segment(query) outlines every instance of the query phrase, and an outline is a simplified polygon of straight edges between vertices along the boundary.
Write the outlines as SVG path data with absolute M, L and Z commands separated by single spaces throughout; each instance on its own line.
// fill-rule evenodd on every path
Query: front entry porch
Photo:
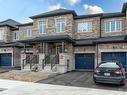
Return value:
M 52 72 L 65 73 L 65 72 L 73 70 L 74 68 L 72 60 L 73 60 L 73 44 L 71 42 L 64 40 L 66 41 L 62 40 L 56 40 L 58 41 L 54 40 L 55 41 L 51 40 L 53 41 L 40 41 L 34 44 L 33 45 L 33 54 L 32 56 L 27 54 L 24 59 L 23 57 L 22 60 L 22 69 L 24 70 L 41 71 Z M 26 54 L 26 49 L 24 46 L 24 54 Z

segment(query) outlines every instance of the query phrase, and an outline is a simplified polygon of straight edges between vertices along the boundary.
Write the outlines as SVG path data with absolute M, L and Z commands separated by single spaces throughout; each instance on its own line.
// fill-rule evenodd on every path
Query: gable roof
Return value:
M 74 10 L 60 9 L 56 9 L 58 10 L 48 11 L 50 12 L 41 13 L 41 14 L 30 17 L 31 18 L 33 19 L 36 18 L 46 17 L 55 16 L 67 14 L 73 14 L 75 17 L 77 15 Z
M 7 20 L 0 22 L 0 26 L 9 26 L 14 28 L 18 27 L 16 26 L 20 24 L 20 23 L 16 21 L 11 19 L 7 19 Z
M 127 2 L 123 4 L 122 12 L 125 13 L 127 9 Z

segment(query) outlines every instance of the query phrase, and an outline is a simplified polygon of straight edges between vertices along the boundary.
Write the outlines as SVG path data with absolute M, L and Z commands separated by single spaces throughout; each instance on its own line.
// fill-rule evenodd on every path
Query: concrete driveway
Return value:
M 94 73 L 90 72 L 82 72 L 75 71 L 71 72 L 64 74 L 56 76 L 47 80 L 38 81 L 38 83 L 54 84 L 57 85 L 72 86 L 81 87 L 85 87 L 99 89 L 115 90 L 120 91 L 127 91 L 127 79 L 126 81 L 126 85 L 122 86 L 117 85 L 105 84 L 95 84 L 93 81 L 92 74 Z

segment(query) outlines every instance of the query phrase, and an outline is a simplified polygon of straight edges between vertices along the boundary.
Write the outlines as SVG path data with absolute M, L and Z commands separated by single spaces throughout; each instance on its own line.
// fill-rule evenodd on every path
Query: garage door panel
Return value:
M 3 54 L 0 54 L 0 65 L 1 67 L 8 66 L 6 67 L 11 67 L 12 56 L 13 55 L 9 53 L 5 54 L 7 53 Z
M 94 68 L 94 54 L 76 54 L 75 59 L 75 68 L 78 69 L 82 69 L 93 70 Z
M 79 69 L 83 69 L 84 65 L 84 56 L 81 54 L 77 55 L 76 56 L 76 64 L 75 65 L 76 69 L 81 68 Z
M 105 52 L 107 53 L 102 53 L 102 61 L 117 61 L 122 63 L 125 69 L 126 69 L 126 53 L 124 52 Z

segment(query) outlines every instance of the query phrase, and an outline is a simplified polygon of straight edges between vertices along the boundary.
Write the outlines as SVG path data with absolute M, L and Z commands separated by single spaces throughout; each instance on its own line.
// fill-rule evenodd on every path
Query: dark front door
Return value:
M 0 54 L 0 66 L 3 67 L 11 67 L 12 63 L 12 54 L 8 53 L 4 53 L 6 54 Z
M 94 69 L 94 54 L 93 53 L 89 53 L 87 54 L 76 54 L 75 57 L 75 68 L 78 69 L 92 70 Z
M 118 61 L 122 63 L 125 69 L 126 69 L 126 53 L 124 52 L 104 52 L 100 55 L 102 56 L 102 61 Z

